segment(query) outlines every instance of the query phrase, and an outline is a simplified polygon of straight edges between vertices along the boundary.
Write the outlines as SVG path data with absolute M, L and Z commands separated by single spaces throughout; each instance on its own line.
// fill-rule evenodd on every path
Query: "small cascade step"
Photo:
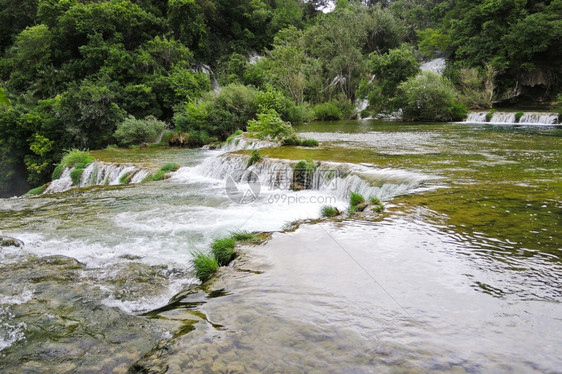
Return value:
M 60 178 L 52 181 L 44 193 L 58 193 L 66 191 L 72 188 L 100 185 L 117 185 L 123 183 L 122 178 L 125 178 L 129 184 L 134 184 L 142 182 L 151 172 L 151 170 L 129 164 L 114 164 L 95 161 L 86 167 L 82 173 L 79 184 L 74 185 L 72 181 L 71 174 L 74 168 L 65 168 Z
M 474 112 L 468 113 L 467 119 L 464 121 L 467 123 L 479 123 L 502 124 L 514 124 L 537 125 L 554 125 L 559 124 L 559 116 L 557 113 L 539 112 L 526 112 L 519 116 L 519 119 L 516 112 L 487 112 L 484 111 L 480 112 Z
M 345 163 L 323 162 L 318 164 L 311 177 L 310 189 L 334 196 L 341 200 L 347 200 L 351 191 L 361 194 L 366 197 L 377 197 L 382 200 L 387 200 L 396 196 L 427 188 L 427 182 L 437 178 L 432 176 L 388 168 L 380 169 L 359 165 Z M 238 171 L 245 170 L 250 170 L 258 176 L 262 187 L 272 190 L 291 190 L 294 173 L 293 167 L 298 161 L 266 158 L 249 168 L 247 167 L 249 156 L 234 154 L 226 154 L 219 157 L 209 159 L 198 168 L 202 174 L 213 179 L 224 180 L 230 176 L 237 176 L 240 180 L 244 174 Z

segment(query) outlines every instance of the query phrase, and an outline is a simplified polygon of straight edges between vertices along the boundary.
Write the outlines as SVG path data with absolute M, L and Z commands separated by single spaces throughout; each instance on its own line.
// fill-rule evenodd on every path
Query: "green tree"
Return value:
M 451 82 L 445 78 L 431 72 L 425 72 L 417 76 L 412 77 L 398 86 L 398 93 L 396 99 L 397 103 L 403 110 L 404 119 L 412 121 L 458 121 L 463 119 L 466 115 L 466 109 L 457 103 L 457 95 Z
M 60 98 L 58 103 L 56 115 L 61 119 L 71 137 L 69 146 L 81 149 L 89 148 L 94 149 L 102 148 L 112 143 L 113 137 L 112 137 L 118 123 L 122 121 L 125 113 L 115 102 L 115 88 L 102 81 L 96 82 L 85 80 L 80 85 L 74 84 Z
M 358 95 L 368 99 L 370 104 L 377 110 L 387 109 L 394 95 L 399 84 L 414 76 L 419 72 L 420 64 L 415 57 L 412 48 L 404 44 L 399 48 L 389 50 L 387 53 L 381 55 L 375 52 L 369 55 L 368 66 L 369 70 L 372 75 L 371 77 L 363 79 L 359 88 Z

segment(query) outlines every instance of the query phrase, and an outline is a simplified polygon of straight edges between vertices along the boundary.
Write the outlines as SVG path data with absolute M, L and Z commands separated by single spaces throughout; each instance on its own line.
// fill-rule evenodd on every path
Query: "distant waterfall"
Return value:
M 479 123 L 502 124 L 514 124 L 537 125 L 552 125 L 559 124 L 559 116 L 555 113 L 535 112 L 523 113 L 518 120 L 517 117 L 517 113 L 513 112 L 470 112 L 465 122 L 468 123 Z
M 151 170 L 128 164 L 113 164 L 96 161 L 86 167 L 83 171 L 79 183 L 74 185 L 70 174 L 76 169 L 72 168 L 65 168 L 60 178 L 52 181 L 44 193 L 58 193 L 66 191 L 72 188 L 83 187 L 97 185 L 115 185 L 122 184 L 122 179 L 125 178 L 127 183 L 134 184 L 142 182 L 147 176 L 151 174 Z
M 427 71 L 429 71 L 435 73 L 441 76 L 446 67 L 446 60 L 443 58 L 437 58 L 432 60 L 425 62 L 421 65 L 420 69 L 422 72 Z
M 558 114 L 552 113 L 526 113 L 520 118 L 519 123 L 526 124 L 559 124 L 559 118 Z
M 428 182 L 437 178 L 427 175 L 389 168 L 379 169 L 365 166 L 343 163 L 323 162 L 318 164 L 311 178 L 311 189 L 335 196 L 341 200 L 347 200 L 351 192 L 357 192 L 366 197 L 377 197 L 383 200 L 387 200 L 396 196 L 428 188 Z M 255 173 L 259 178 L 262 186 L 271 190 L 289 190 L 293 179 L 295 161 L 266 158 L 247 169 Z M 235 172 L 246 169 L 249 156 L 228 154 L 215 158 L 208 159 L 199 169 L 203 175 L 224 181 L 229 176 L 237 175 L 240 182 L 244 176 Z

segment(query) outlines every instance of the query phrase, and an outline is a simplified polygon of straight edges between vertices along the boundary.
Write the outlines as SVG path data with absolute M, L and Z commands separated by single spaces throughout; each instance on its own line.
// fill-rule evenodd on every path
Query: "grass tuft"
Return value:
M 173 172 L 177 171 L 180 167 L 180 165 L 176 163 L 168 163 L 160 169 L 160 171 L 167 172 Z
M 230 237 L 228 238 L 216 239 L 211 245 L 211 252 L 214 256 L 217 262 L 221 266 L 226 266 L 234 259 L 235 255 L 234 249 L 236 244 L 236 239 Z
M 237 241 L 247 242 L 250 241 L 254 241 L 258 239 L 259 239 L 258 235 L 244 231 L 240 231 L 232 233 L 231 238 L 232 238 Z
M 201 282 L 205 282 L 211 278 L 215 273 L 218 270 L 219 266 L 215 258 L 203 252 L 199 251 L 195 251 L 191 253 L 192 257 L 192 264 L 195 271 L 195 275 Z
M 515 122 L 518 123 L 519 123 L 519 122 L 521 118 L 524 114 L 524 112 L 522 111 L 518 111 L 515 115 Z
M 230 144 L 235 138 L 243 133 L 243 131 L 239 129 L 226 139 L 226 144 Z
M 86 166 L 90 163 L 94 161 L 93 157 L 89 156 L 87 152 L 76 149 L 67 150 L 65 155 L 61 161 L 61 166 L 71 168 L 80 164 Z
M 351 192 L 350 199 L 350 205 L 353 206 L 357 207 L 357 205 L 358 205 L 365 202 L 365 198 L 361 195 L 357 193 L 353 192 Z
M 52 176 L 52 180 L 54 180 L 59 179 L 62 175 L 64 170 L 64 166 L 61 162 L 61 164 L 57 165 L 53 172 Z
M 303 139 L 299 141 L 299 145 L 305 147 L 316 147 L 320 144 L 319 143 L 317 140 L 313 139 Z
M 30 190 L 23 196 L 39 195 L 43 193 L 45 191 L 49 184 L 45 184 L 41 186 Z
M 321 216 L 324 217 L 328 218 L 337 216 L 341 213 L 340 212 L 336 207 L 330 206 L 323 206 L 321 209 Z
M 160 181 L 165 179 L 167 173 L 164 171 L 161 170 L 157 172 L 150 177 L 150 181 Z
M 72 185 L 74 186 L 78 186 L 80 183 L 82 176 L 83 172 L 83 168 L 77 168 L 71 172 L 70 175 L 72 181 Z
M 261 159 L 262 158 L 258 150 L 253 150 L 251 156 L 249 160 L 248 159 L 247 168 L 259 162 Z

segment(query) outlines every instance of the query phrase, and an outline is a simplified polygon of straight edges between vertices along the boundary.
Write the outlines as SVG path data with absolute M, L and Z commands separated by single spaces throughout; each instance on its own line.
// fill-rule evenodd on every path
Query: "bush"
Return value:
M 211 245 L 211 252 L 214 256 L 220 266 L 226 266 L 234 259 L 235 255 L 234 249 L 236 244 L 236 239 L 229 237 L 231 238 L 216 239 Z
M 314 114 L 316 119 L 321 120 L 337 120 L 342 119 L 343 115 L 339 107 L 333 102 L 328 102 L 326 103 L 318 104 L 313 108 Z
M 250 120 L 248 123 L 247 130 L 250 136 L 259 139 L 264 139 L 281 140 L 287 138 L 296 137 L 295 131 L 289 123 L 282 120 L 277 112 L 270 108 L 266 113 L 260 113 L 257 120 Z
M 261 159 L 262 158 L 258 150 L 253 150 L 251 156 L 249 160 L 248 159 L 247 168 L 259 162 Z
M 466 117 L 466 108 L 456 102 L 456 93 L 452 84 L 449 80 L 431 72 L 425 72 L 420 75 L 413 77 L 402 83 L 398 87 L 398 94 L 396 98 L 396 102 L 403 110 L 404 119 L 412 121 L 459 121 Z
M 337 216 L 341 213 L 340 212 L 336 207 L 330 206 L 323 206 L 321 209 L 321 216 L 324 217 L 328 218 Z
M 357 193 L 353 192 L 351 192 L 350 197 L 350 205 L 353 207 L 357 207 L 357 205 L 358 205 L 365 202 L 365 198 L 361 195 Z
M 305 123 L 313 120 L 315 116 L 314 110 L 310 106 L 306 101 L 298 105 L 294 105 L 292 101 L 291 102 L 292 105 L 288 107 L 288 115 L 286 120 L 292 123 Z
M 256 98 L 257 92 L 255 88 L 244 86 L 240 84 L 231 84 L 224 87 L 217 93 L 210 92 L 196 102 L 190 102 L 176 107 L 174 115 L 174 123 L 179 131 L 193 133 L 193 131 L 205 131 L 211 138 L 215 137 L 220 140 L 224 140 L 238 129 L 245 129 L 248 121 L 255 118 L 256 114 Z
M 521 118 L 524 114 L 524 112 L 520 111 L 518 111 L 515 115 L 515 122 L 518 123 Z
M 217 270 L 218 270 L 219 266 L 215 258 L 200 251 L 196 251 L 191 253 L 192 257 L 192 264 L 195 271 L 195 275 L 201 282 L 205 282 L 210 279 Z
M 141 120 L 137 119 L 131 115 L 122 122 L 118 124 L 114 136 L 118 143 L 123 146 L 139 145 L 145 143 L 152 143 L 156 142 L 161 133 L 168 127 L 164 122 L 157 120 L 154 116 L 149 116 Z

